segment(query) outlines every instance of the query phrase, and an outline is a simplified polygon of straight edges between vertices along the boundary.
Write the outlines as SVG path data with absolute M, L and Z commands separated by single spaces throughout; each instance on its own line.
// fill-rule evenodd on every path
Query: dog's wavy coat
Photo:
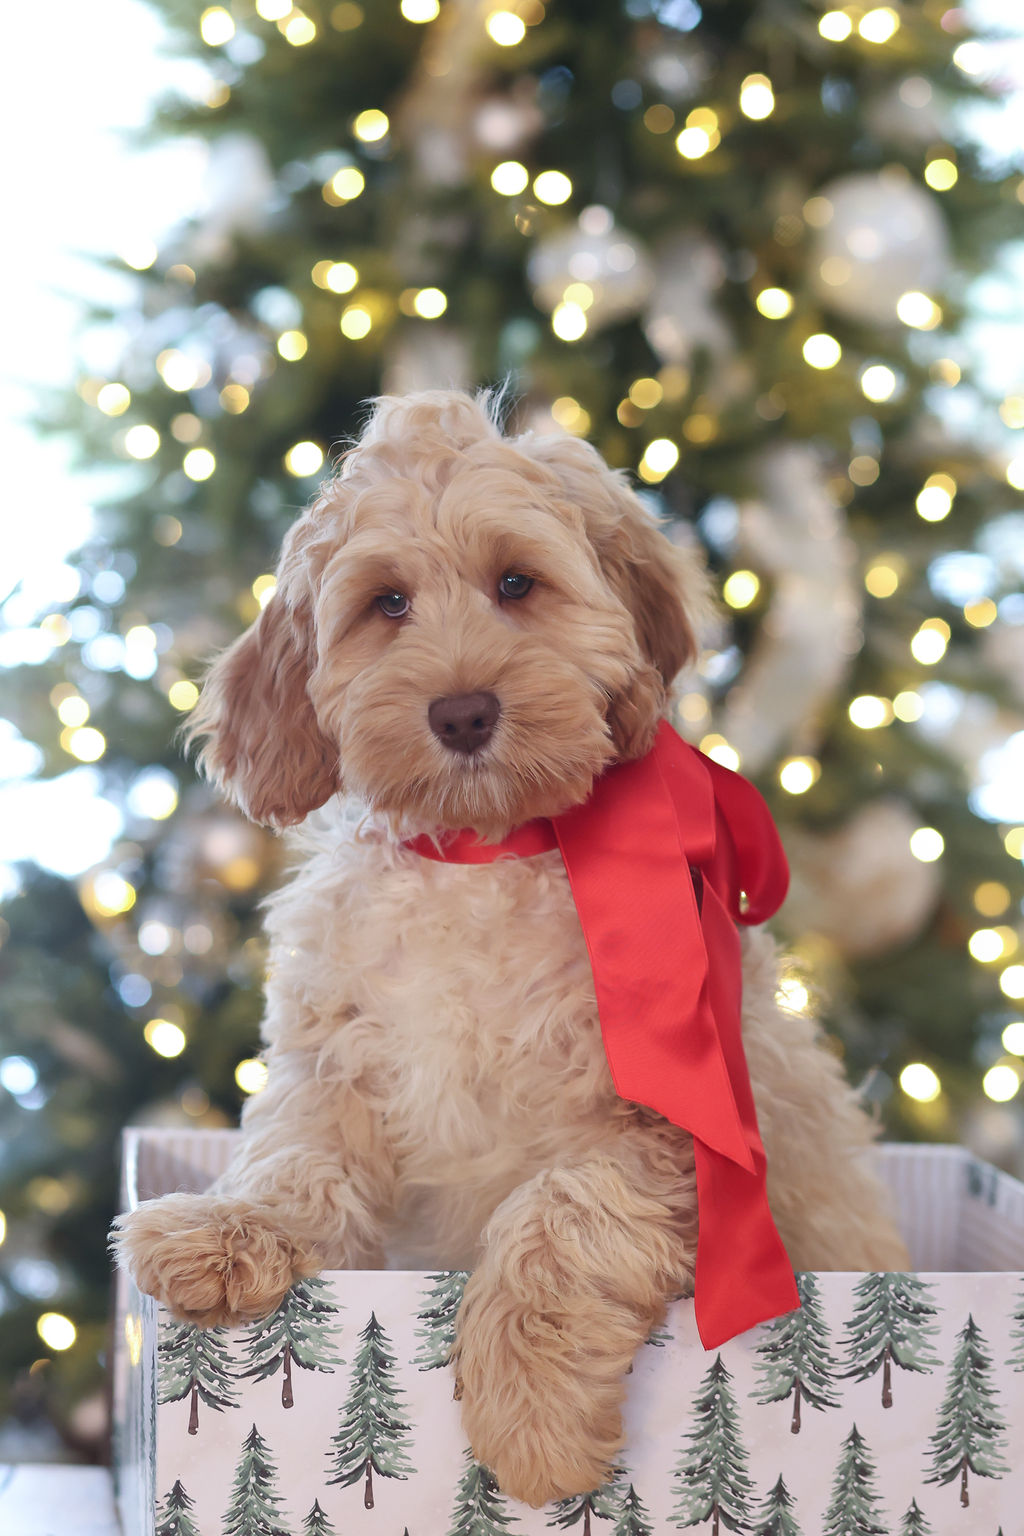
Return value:
M 648 750 L 675 674 L 692 658 L 707 591 L 698 562 L 665 540 L 625 483 L 588 445 L 564 436 L 505 438 L 484 405 L 454 392 L 381 399 L 361 440 L 285 541 L 275 594 L 253 627 L 213 666 L 189 726 L 206 770 L 254 820 L 282 828 L 302 822 L 295 875 L 267 907 L 272 951 L 264 1031 L 269 1084 L 247 1104 L 235 1163 L 206 1195 L 169 1194 L 120 1219 L 117 1246 L 140 1285 L 179 1316 L 210 1326 L 266 1315 L 296 1277 L 322 1267 L 470 1267 L 456 1349 L 464 1423 L 474 1450 L 508 1493 L 535 1504 L 600 1485 L 620 1448 L 624 1373 L 671 1298 L 692 1288 L 697 1221 L 692 1146 L 686 1132 L 615 1095 L 604 1055 L 588 958 L 559 853 L 469 867 L 428 861 L 400 844 L 410 834 L 471 826 L 488 839 L 582 801 L 604 767 Z M 907 1259 L 863 1156 L 872 1131 L 810 1020 L 775 1006 L 775 952 L 765 935 L 744 936 L 744 1038 L 767 1156 L 772 1210 L 795 1268 L 901 1268 Z

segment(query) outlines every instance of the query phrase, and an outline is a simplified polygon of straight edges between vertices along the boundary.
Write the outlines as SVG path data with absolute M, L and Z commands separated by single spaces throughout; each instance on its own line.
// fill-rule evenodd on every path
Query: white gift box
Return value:
M 571 1528 L 583 1536 L 664 1536 L 680 1530 L 771 1536 L 1021 1536 L 1024 1531 L 1024 1186 L 955 1147 L 888 1146 L 878 1153 L 916 1269 L 910 1276 L 821 1273 L 800 1278 L 805 1305 L 796 1314 L 758 1327 L 716 1351 L 705 1352 L 697 1339 L 690 1300 L 673 1305 L 665 1327 L 641 1349 L 628 1383 L 627 1442 L 610 1486 L 538 1511 L 503 1496 L 467 1449 L 446 1357 L 464 1275 L 333 1271 L 294 1288 L 275 1317 L 245 1328 L 199 1330 L 180 1324 L 120 1277 L 114 1372 L 116 1482 L 124 1536 L 530 1536 Z M 126 1204 L 173 1190 L 202 1190 L 227 1165 L 236 1132 L 140 1131 L 125 1135 Z

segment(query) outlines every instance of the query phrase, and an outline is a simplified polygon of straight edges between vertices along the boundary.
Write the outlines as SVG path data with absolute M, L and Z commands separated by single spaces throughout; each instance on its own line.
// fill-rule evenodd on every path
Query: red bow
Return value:
M 552 820 L 526 823 L 500 845 L 481 844 L 471 830 L 436 841 L 425 835 L 406 845 L 429 859 L 476 864 L 560 847 L 590 956 L 605 1049 L 616 1091 L 625 1099 L 646 1105 L 691 1133 L 694 1141 L 699 1221 L 695 1290 L 697 1330 L 706 1349 L 800 1305 L 793 1273 L 767 1204 L 765 1160 L 741 1038 L 741 966 L 739 938 L 733 922 L 761 923 L 780 907 L 788 887 L 788 865 L 771 815 L 753 784 L 684 743 L 664 720 L 648 755 L 606 771 L 585 803 Z

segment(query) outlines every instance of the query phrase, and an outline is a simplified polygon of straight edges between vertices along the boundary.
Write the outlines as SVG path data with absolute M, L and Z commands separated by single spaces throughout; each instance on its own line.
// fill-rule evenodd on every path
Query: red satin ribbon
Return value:
M 639 760 L 614 766 L 598 780 L 588 801 L 553 820 L 526 823 L 499 845 L 480 844 L 473 831 L 412 839 L 407 846 L 429 858 L 479 864 L 560 847 L 590 956 L 605 1049 L 616 1091 L 625 1099 L 648 1106 L 691 1133 L 694 1140 L 699 1222 L 695 1285 L 696 1322 L 705 1349 L 716 1348 L 733 1336 L 799 1305 L 794 1276 L 768 1207 L 763 1152 L 741 1037 L 741 959 L 735 922 L 761 923 L 780 906 L 788 886 L 788 868 L 775 825 L 759 793 L 749 782 L 690 747 L 663 720 L 651 751 Z

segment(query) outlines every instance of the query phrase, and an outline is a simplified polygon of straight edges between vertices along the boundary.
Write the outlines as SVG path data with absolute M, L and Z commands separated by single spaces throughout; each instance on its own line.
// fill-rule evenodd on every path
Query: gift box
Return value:
M 697 1338 L 691 1301 L 679 1301 L 640 1352 L 628 1381 L 627 1440 L 608 1485 L 537 1511 L 504 1496 L 464 1442 L 448 1359 L 464 1273 L 328 1272 L 295 1286 L 275 1315 L 244 1328 L 202 1330 L 177 1322 L 120 1276 L 114 1364 L 116 1484 L 124 1536 L 500 1536 L 577 1529 L 581 1536 L 655 1536 L 680 1530 L 772 1536 L 1021 1536 L 1024 1520 L 1024 1186 L 955 1147 L 888 1146 L 877 1151 L 916 1270 L 908 1274 L 811 1273 L 799 1277 L 802 1308 L 706 1353 Z M 203 1190 L 228 1163 L 236 1133 L 140 1130 L 125 1135 L 125 1197 L 128 1204 L 171 1190 Z

